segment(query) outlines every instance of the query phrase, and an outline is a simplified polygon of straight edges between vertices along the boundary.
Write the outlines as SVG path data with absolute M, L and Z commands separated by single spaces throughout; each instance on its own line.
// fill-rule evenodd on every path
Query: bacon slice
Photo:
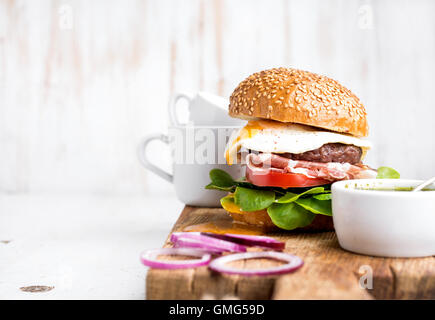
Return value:
M 294 173 L 303 174 L 310 178 L 321 178 L 332 182 L 333 181 L 355 179 L 375 178 L 377 174 L 376 170 L 362 164 L 353 165 L 349 163 L 340 163 L 336 162 L 324 163 L 299 160 L 292 160 L 276 154 L 266 153 L 259 154 L 249 154 L 246 159 L 247 165 L 252 169 L 257 171 L 257 174 L 261 174 L 262 171 L 265 175 L 270 170 L 285 173 Z

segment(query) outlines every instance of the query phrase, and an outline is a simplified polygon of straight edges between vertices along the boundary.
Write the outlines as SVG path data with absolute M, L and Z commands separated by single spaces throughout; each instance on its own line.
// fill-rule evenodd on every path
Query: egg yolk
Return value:
M 250 120 L 245 127 L 244 127 L 239 131 L 239 135 L 233 140 L 231 144 L 227 149 L 225 155 L 226 160 L 228 165 L 234 164 L 237 156 L 237 152 L 241 149 L 240 141 L 246 139 L 254 137 L 260 130 L 264 129 L 264 126 L 261 122 L 263 121 Z

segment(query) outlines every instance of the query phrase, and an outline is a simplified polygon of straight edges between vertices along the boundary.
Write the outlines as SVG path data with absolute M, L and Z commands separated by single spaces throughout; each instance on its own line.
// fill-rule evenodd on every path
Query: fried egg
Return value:
M 362 158 L 371 147 L 371 143 L 367 140 L 361 139 L 350 135 L 337 133 L 308 126 L 291 123 L 283 123 L 271 120 L 250 120 L 247 125 L 232 135 L 226 148 L 225 155 L 228 164 L 232 164 L 237 162 L 237 153 L 242 148 L 269 153 L 291 153 L 298 154 L 317 149 L 328 143 L 339 143 L 356 146 L 361 148 L 363 153 Z

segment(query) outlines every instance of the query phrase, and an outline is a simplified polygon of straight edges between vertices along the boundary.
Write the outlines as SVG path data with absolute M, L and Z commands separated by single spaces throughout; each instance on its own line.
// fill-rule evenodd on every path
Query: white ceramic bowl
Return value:
M 404 191 L 391 191 L 357 190 L 361 188 L 383 188 L 414 187 L 423 181 L 418 180 L 390 179 L 368 179 L 364 180 L 352 180 L 336 182 L 332 186 L 332 199 L 333 221 L 339 243 L 343 249 L 362 254 L 389 257 L 419 257 L 435 255 L 435 191 L 424 191 L 415 193 Z M 435 189 L 435 184 L 428 188 Z

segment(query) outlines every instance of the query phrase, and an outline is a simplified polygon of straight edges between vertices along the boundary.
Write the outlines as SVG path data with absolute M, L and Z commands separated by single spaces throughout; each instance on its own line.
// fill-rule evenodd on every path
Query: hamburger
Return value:
M 210 172 L 211 183 L 205 188 L 222 190 L 229 192 L 221 201 L 222 206 L 236 221 L 271 229 L 333 230 L 330 185 L 335 181 L 351 179 L 374 178 L 381 174 L 385 177 L 395 176 L 397 172 L 384 166 L 379 172 L 363 164 L 364 157 L 371 147 L 371 143 L 363 138 L 369 135 L 366 109 L 356 95 L 333 79 L 310 72 L 288 68 L 277 68 L 254 73 L 239 84 L 230 97 L 229 116 L 249 121 L 246 125 L 230 137 L 225 154 L 228 165 L 239 163 L 246 165 L 246 176 L 236 181 L 225 172 L 215 169 Z

